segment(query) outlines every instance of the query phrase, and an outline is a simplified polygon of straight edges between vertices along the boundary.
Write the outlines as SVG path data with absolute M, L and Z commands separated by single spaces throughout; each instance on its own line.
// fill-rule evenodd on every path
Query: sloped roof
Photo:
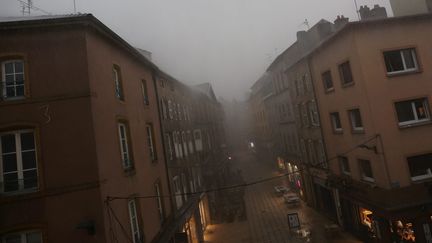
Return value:
M 205 94 L 206 95 L 211 99 L 215 101 L 217 101 L 217 99 L 214 92 L 212 87 L 210 83 L 203 83 L 193 86 L 198 90 Z

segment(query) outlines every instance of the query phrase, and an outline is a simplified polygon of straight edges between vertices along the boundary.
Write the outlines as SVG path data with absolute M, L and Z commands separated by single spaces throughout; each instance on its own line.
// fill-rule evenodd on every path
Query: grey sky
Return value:
M 213 85 L 217 96 L 228 98 L 242 98 L 252 85 L 276 56 L 295 41 L 297 31 L 307 29 L 302 23 L 306 18 L 311 26 L 322 18 L 332 21 L 339 15 L 343 14 L 353 20 L 357 19 L 353 0 L 121 0 L 76 0 L 77 12 L 92 13 L 105 24 L 134 46 L 151 51 L 155 62 L 164 70 L 183 82 L 190 84 L 209 82 Z M 55 14 L 73 13 L 73 0 L 32 0 L 35 6 Z M 20 3 L 16 0 L 0 0 L 0 16 L 21 16 Z M 384 5 L 391 16 L 391 10 L 388 0 L 357 0 L 359 6 L 366 4 L 372 7 L 374 3 Z M 44 14 L 37 11 L 32 11 L 33 15 Z

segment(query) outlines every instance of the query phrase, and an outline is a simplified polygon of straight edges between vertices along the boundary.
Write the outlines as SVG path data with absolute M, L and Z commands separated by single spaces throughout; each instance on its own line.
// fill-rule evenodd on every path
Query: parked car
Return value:
M 282 195 L 289 192 L 289 189 L 287 187 L 279 185 L 280 186 L 275 186 L 274 188 L 277 195 Z
M 292 206 L 296 206 L 300 205 L 300 198 L 295 194 L 286 194 L 283 196 L 284 198 L 285 203 L 287 203 L 287 205 Z

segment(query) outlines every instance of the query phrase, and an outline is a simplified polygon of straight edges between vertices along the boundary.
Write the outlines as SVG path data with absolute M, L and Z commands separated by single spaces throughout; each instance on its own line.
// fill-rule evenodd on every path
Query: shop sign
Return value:
M 299 229 L 300 227 L 300 223 L 298 215 L 298 213 L 291 213 L 287 214 L 288 221 L 288 225 L 290 229 Z
M 427 224 L 423 224 L 424 233 L 425 235 L 426 243 L 432 243 L 432 235 L 430 227 L 430 225 L 426 223 Z

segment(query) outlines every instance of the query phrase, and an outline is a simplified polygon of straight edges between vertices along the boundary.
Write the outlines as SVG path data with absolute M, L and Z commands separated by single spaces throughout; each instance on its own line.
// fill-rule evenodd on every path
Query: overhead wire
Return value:
M 281 175 L 274 176 L 246 183 L 242 183 L 228 186 L 198 191 L 195 192 L 179 193 L 171 195 L 159 195 L 137 196 L 130 197 L 114 196 L 107 196 L 106 201 L 109 202 L 114 200 L 118 200 L 143 199 L 148 199 L 162 197 L 188 196 L 195 195 L 199 195 L 203 193 L 215 192 L 220 191 L 233 189 L 252 186 L 253 185 L 259 184 L 274 180 L 280 179 L 284 177 L 298 173 L 305 169 L 299 169 L 293 172 L 285 173 Z M 313 166 L 325 165 L 329 162 L 349 153 L 359 148 L 360 146 L 365 145 L 378 137 L 378 133 L 372 137 L 369 138 L 363 142 L 351 148 L 346 151 L 335 156 L 325 160 Z
M 15 0 L 17 1 L 24 5 L 24 6 L 32 9 L 38 11 L 42 12 L 48 15 L 52 15 L 53 14 L 49 12 L 37 7 L 32 4 L 31 5 L 28 3 L 22 0 Z

